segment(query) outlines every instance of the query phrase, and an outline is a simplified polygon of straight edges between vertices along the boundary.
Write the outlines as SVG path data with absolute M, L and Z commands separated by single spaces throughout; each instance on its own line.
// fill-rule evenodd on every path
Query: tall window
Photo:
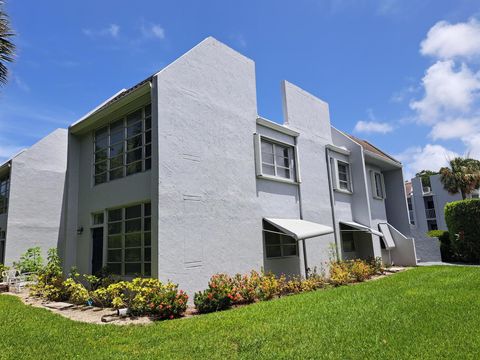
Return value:
M 5 231 L 0 229 L 0 264 L 3 264 L 4 262 L 5 241 L 6 234 Z
M 384 199 L 385 197 L 384 182 L 383 177 L 381 173 L 376 171 L 371 172 L 372 176 L 372 180 L 371 178 L 372 183 L 372 187 L 373 197 L 377 199 Z
M 151 169 L 151 105 L 148 105 L 100 129 L 95 132 L 94 146 L 95 150 L 94 155 L 94 184 L 99 184 L 136 173 Z
M 8 209 L 9 188 L 10 184 L 10 179 L 9 174 L 5 176 L 0 178 L 0 214 L 7 213 Z
M 113 274 L 132 276 L 138 275 L 151 276 L 151 203 L 146 203 L 123 208 L 108 210 L 108 230 L 107 253 L 107 267 Z
M 292 180 L 295 181 L 294 156 L 294 151 L 293 146 L 290 146 L 272 142 L 262 138 L 261 145 L 262 173 L 265 175 L 278 177 Z
M 263 223 L 264 242 L 265 240 L 266 258 L 274 258 L 296 256 L 298 255 L 298 245 L 294 238 L 285 234 L 278 229 L 272 225 L 265 221 Z
M 414 217 L 413 206 L 412 198 L 411 197 L 407 197 L 407 201 L 409 216 L 410 223 L 411 225 L 415 225 L 415 221 Z

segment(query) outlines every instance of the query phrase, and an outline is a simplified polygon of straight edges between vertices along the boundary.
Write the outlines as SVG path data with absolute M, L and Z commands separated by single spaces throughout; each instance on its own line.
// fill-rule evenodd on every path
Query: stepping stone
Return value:
M 47 303 L 43 306 L 45 306 L 52 309 L 61 310 L 68 309 L 73 307 L 76 305 L 72 304 L 63 302 L 53 302 L 51 303 Z

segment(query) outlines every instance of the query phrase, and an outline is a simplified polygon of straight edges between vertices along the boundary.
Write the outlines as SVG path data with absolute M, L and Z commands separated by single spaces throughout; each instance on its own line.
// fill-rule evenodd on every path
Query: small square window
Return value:
M 103 212 L 101 213 L 97 213 L 92 215 L 92 219 L 93 225 L 100 225 L 104 223 L 104 216 Z
M 261 174 L 284 179 L 295 180 L 295 173 L 294 171 L 295 167 L 293 155 L 294 155 L 294 147 L 292 146 L 271 141 L 261 136 L 259 141 L 260 145 L 260 148 L 257 155 L 261 157 Z
M 269 223 L 264 220 L 264 225 L 263 230 L 265 246 L 265 252 L 266 258 L 278 258 L 285 257 L 298 256 L 298 246 L 296 240 L 290 236 L 287 235 Z

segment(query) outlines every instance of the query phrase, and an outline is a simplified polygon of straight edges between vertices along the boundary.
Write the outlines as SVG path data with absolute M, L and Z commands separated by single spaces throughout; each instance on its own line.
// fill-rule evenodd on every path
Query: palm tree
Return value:
M 0 84 L 5 84 L 7 81 L 7 76 L 8 72 L 6 64 L 8 62 L 12 62 L 14 54 L 15 49 L 15 45 L 9 39 L 14 36 L 14 34 L 10 27 L 9 19 L 4 9 L 4 1 L 0 0 Z
M 440 169 L 441 181 L 447 191 L 452 194 L 461 193 L 463 199 L 475 189 L 480 188 L 480 161 L 469 158 L 456 157 L 450 160 L 449 163 L 450 167 L 444 167 Z

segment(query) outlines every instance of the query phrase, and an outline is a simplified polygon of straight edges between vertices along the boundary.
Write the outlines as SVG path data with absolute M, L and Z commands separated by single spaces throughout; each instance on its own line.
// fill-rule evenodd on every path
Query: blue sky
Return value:
M 332 125 L 366 139 L 403 161 L 407 177 L 421 168 L 439 169 L 448 156 L 467 153 L 480 157 L 480 2 L 476 1 L 351 0 L 243 1 L 86 1 L 9 1 L 6 6 L 17 35 L 18 55 L 8 85 L 0 90 L 0 162 L 21 148 L 27 147 L 56 128 L 67 126 L 120 89 L 131 86 L 165 66 L 210 34 L 256 61 L 257 89 L 259 114 L 272 120 L 282 122 L 280 83 L 284 78 L 328 102 L 330 106 Z

